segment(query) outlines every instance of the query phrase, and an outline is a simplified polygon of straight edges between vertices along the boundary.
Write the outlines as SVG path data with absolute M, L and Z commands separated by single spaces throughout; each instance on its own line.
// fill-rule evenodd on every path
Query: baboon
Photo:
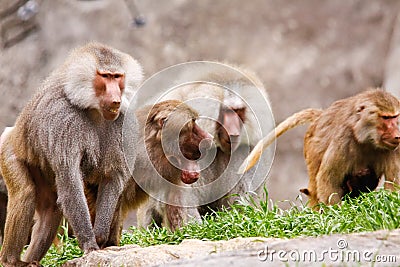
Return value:
M 130 179 L 121 197 L 120 206 L 120 210 L 117 211 L 113 221 L 113 226 L 111 231 L 114 235 L 111 239 L 109 245 L 118 245 L 123 221 L 130 210 L 134 209 L 151 195 L 163 198 L 179 200 L 180 196 L 179 192 L 169 191 L 160 183 L 158 179 L 165 180 L 175 185 L 180 185 L 195 183 L 200 176 L 197 161 L 201 156 L 203 149 L 207 149 L 211 146 L 212 136 L 201 129 L 195 122 L 199 115 L 192 108 L 180 101 L 174 100 L 169 100 L 158 103 L 153 106 L 146 106 L 136 111 L 139 124 L 140 134 L 139 141 L 140 145 L 137 148 L 138 153 L 133 171 L 133 178 Z M 92 190 L 88 192 L 88 200 L 90 208 L 96 202 L 95 195 Z M 165 222 L 173 225 L 174 220 L 173 216 L 167 216 Z M 165 204 L 168 210 L 175 210 L 175 205 Z M 174 216 L 179 215 L 171 211 Z M 92 210 L 92 216 L 96 212 Z
M 187 70 L 182 76 L 189 77 L 195 82 L 188 85 L 177 87 L 162 98 L 163 100 L 172 99 L 180 100 L 186 102 L 199 112 L 200 116 L 210 117 L 208 120 L 203 119 L 199 121 L 200 127 L 214 136 L 216 145 L 224 151 L 229 153 L 233 151 L 242 144 L 246 144 L 253 147 L 262 137 L 255 114 L 260 113 L 264 115 L 269 103 L 268 95 L 262 82 L 257 75 L 247 68 L 237 66 L 230 64 L 215 63 L 211 65 L 207 64 L 202 68 L 195 66 Z
M 380 180 L 373 169 L 369 167 L 364 169 L 360 169 L 357 173 L 351 174 L 346 175 L 342 185 L 343 193 L 344 195 L 348 195 L 349 197 L 354 198 L 358 197 L 362 193 L 367 193 L 373 191 L 378 185 Z M 313 193 L 309 192 L 308 188 L 304 188 L 299 191 L 308 196 Z
M 264 164 L 264 162 L 259 162 L 257 168 L 253 168 L 244 174 L 237 174 L 237 166 L 242 163 L 245 158 L 249 155 L 250 151 L 249 146 L 241 144 L 232 154 L 224 153 L 221 149 L 217 148 L 217 156 L 211 165 L 207 168 L 201 171 L 201 179 L 206 180 L 206 182 L 211 183 L 220 180 L 231 181 L 228 186 L 222 182 L 215 185 L 216 186 L 221 186 L 225 187 L 225 194 L 214 201 L 198 207 L 196 207 L 201 217 L 207 214 L 212 214 L 216 211 L 222 210 L 223 207 L 228 208 L 238 200 L 246 196 L 247 193 L 261 193 L 256 187 L 257 190 L 251 190 L 254 188 L 253 181 L 266 176 L 268 171 L 268 164 Z M 212 196 L 215 192 L 211 191 L 203 192 L 201 196 L 202 198 L 213 199 Z M 254 194 L 251 197 L 256 197 Z
M 6 186 L 3 178 L 1 175 L 1 171 L 0 173 L 0 236 L 0 244 L 1 246 L 4 235 L 4 229 L 6 217 L 7 210 L 8 194 Z M 3 140 L 5 139 L 7 134 L 12 128 L 11 127 L 7 127 L 4 131 L 0 136 L 0 155 L 2 148 L 1 150 Z
M 345 184 L 342 187 L 344 191 L 344 194 L 349 194 L 349 196 L 353 198 L 358 197 L 362 193 L 366 193 L 374 190 L 378 185 L 380 180 L 376 173 L 374 169 L 367 166 L 367 168 L 358 170 L 360 171 L 351 175 L 346 175 L 344 181 Z
M 230 181 L 238 181 L 232 189 L 226 183 L 226 194 L 208 205 L 200 207 L 174 207 L 173 212 L 167 211 L 166 205 L 152 198 L 138 209 L 138 226 L 146 227 L 153 221 L 158 225 L 164 225 L 175 229 L 192 219 L 199 221 L 200 216 L 211 209 L 217 210 L 232 203 L 235 198 L 229 198 L 225 196 L 234 194 L 241 195 L 251 190 L 255 190 L 251 184 L 255 173 L 248 173 L 242 177 L 236 174 L 236 168 L 233 172 L 233 164 L 240 164 L 252 148 L 261 137 L 260 132 L 256 132 L 258 128 L 257 119 L 253 112 L 259 112 L 267 106 L 269 100 L 264 87 L 259 78 L 249 70 L 231 65 L 223 65 L 205 70 L 195 68 L 190 71 L 199 73 L 197 77 L 193 74 L 188 75 L 196 81 L 205 81 L 184 86 L 176 89 L 164 97 L 179 99 L 193 106 L 201 115 L 210 117 L 216 120 L 203 120 L 199 122 L 200 126 L 213 135 L 216 146 L 216 156 L 211 165 L 201 171 L 201 178 L 196 186 L 206 185 L 215 181 L 222 175 L 231 177 Z M 165 224 L 164 214 L 169 217 L 179 213 L 179 216 L 174 216 L 175 225 Z M 216 199 L 210 196 L 214 192 L 201 192 L 198 197 Z M 266 174 L 260 178 L 264 181 Z M 240 147 L 240 152 L 236 152 Z M 213 110 L 217 113 L 212 114 Z
M 343 196 L 348 192 L 352 196 L 357 196 L 359 191 L 374 190 L 383 174 L 387 182 L 384 188 L 393 189 L 393 183 L 399 184 L 399 174 L 400 166 L 398 146 L 400 142 L 400 132 L 398 128 L 398 118 L 400 110 L 399 100 L 389 93 L 381 89 L 371 89 L 351 97 L 334 102 L 330 107 L 324 110 L 316 110 L 310 109 L 302 111 L 291 116 L 277 126 L 275 130 L 259 142 L 240 168 L 240 172 L 250 169 L 262 152 L 273 140 L 286 131 L 296 126 L 307 122 L 311 122 L 306 134 L 304 144 L 304 152 L 310 178 L 308 188 L 301 190 L 309 196 L 309 205 L 314 208 L 320 202 L 327 204 L 339 203 Z
M 1 171 L 7 186 L 9 201 L 1 259 L 4 266 L 24 266 L 37 264 L 44 257 L 55 236 L 63 214 L 72 227 L 82 250 L 86 253 L 103 247 L 109 236 L 111 221 L 121 192 L 130 176 L 122 151 L 121 135 L 123 116 L 128 104 L 126 95 L 133 92 L 142 80 L 142 72 L 140 64 L 130 56 L 111 47 L 97 43 L 90 43 L 72 51 L 64 63 L 49 76 L 19 115 L 15 125 L 2 144 L 1 159 Z M 96 205 L 97 212 L 93 228 L 90 219 L 89 211 L 84 192 L 83 181 L 98 185 L 98 195 Z M 35 220 L 29 246 L 21 262 L 20 257 L 23 247 L 28 241 L 34 214 Z
M 1 246 L 4 234 L 4 229 L 6 216 L 7 210 L 7 203 L 8 199 L 7 190 L 2 176 L 0 174 L 0 244 Z

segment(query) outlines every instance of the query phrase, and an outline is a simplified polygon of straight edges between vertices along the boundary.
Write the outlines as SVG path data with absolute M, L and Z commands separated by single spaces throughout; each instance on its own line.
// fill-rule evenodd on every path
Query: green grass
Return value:
M 60 245 L 56 247 L 54 244 L 51 247 L 44 258 L 41 262 L 43 266 L 59 266 L 69 260 L 80 257 L 84 254 L 80 249 L 76 238 L 72 238 L 68 236 L 68 224 L 64 219 L 61 228 L 63 229 L 64 235 L 58 234 L 58 238 L 60 241 Z
M 190 224 L 172 233 L 164 228 L 154 228 L 147 230 L 131 227 L 129 231 L 123 233 L 120 245 L 131 244 L 137 244 L 141 246 L 148 246 L 160 244 L 179 244 L 183 239 L 218 240 L 225 240 L 237 237 L 265 237 L 292 238 L 300 236 L 317 236 L 336 233 L 350 233 L 383 229 L 393 229 L 400 228 L 400 193 L 381 190 L 362 195 L 356 199 L 347 199 L 339 206 L 323 206 L 324 212 L 320 213 L 313 211 L 301 204 L 297 206 L 293 204 L 289 210 L 282 210 L 277 205 L 267 201 L 243 200 L 228 210 L 224 210 L 205 217 L 202 224 Z M 53 245 L 41 263 L 46 266 L 57 266 L 70 259 L 82 256 L 75 240 L 63 235 L 65 245 L 57 250 Z

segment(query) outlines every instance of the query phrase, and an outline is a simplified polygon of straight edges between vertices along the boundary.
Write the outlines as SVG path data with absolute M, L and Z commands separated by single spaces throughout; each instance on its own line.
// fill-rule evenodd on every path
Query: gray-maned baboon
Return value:
M 248 69 L 230 64 L 220 64 L 206 65 L 204 69 L 194 67 L 187 70 L 182 76 L 187 76 L 197 82 L 182 86 L 176 88 L 163 97 L 162 100 L 173 99 L 180 100 L 186 102 L 198 111 L 201 116 L 206 116 L 212 118 L 207 120 L 202 119 L 199 122 L 200 127 L 214 136 L 217 147 L 219 147 L 225 152 L 233 152 L 240 144 L 245 144 L 253 146 L 262 138 L 256 116 L 257 112 L 265 111 L 269 101 L 268 95 L 260 78 L 254 73 Z M 202 99 L 207 101 L 196 101 Z
M 363 192 L 375 189 L 381 177 L 384 176 L 386 181 L 385 188 L 393 189 L 393 184 L 399 184 L 399 176 L 400 166 L 398 146 L 400 142 L 399 120 L 400 105 L 399 100 L 389 93 L 379 89 L 371 89 L 351 97 L 334 102 L 330 107 L 324 110 L 305 110 L 293 115 L 278 125 L 276 129 L 258 143 L 253 151 L 240 168 L 241 172 L 250 169 L 264 149 L 281 134 L 289 129 L 306 122 L 311 122 L 306 134 L 304 144 L 304 152 L 310 178 L 308 188 L 300 190 L 309 196 L 309 205 L 314 208 L 320 202 L 327 204 L 334 204 L 339 202 L 346 193 L 350 193 L 350 196 L 357 196 L 359 191 Z
M 249 154 L 250 148 L 246 145 L 241 144 L 232 154 L 225 153 L 221 149 L 217 148 L 217 156 L 211 165 L 207 168 L 201 171 L 202 178 L 206 181 L 202 183 L 210 183 L 218 179 L 224 179 L 226 178 L 232 181 L 237 181 L 237 182 L 223 197 L 219 198 L 212 202 L 197 208 L 201 216 L 214 211 L 218 211 L 222 209 L 222 207 L 228 208 L 236 201 L 242 197 L 247 193 L 251 191 L 251 184 L 253 179 L 260 175 L 266 175 L 268 166 L 263 162 L 258 165 L 259 170 L 255 173 L 255 168 L 243 174 L 237 174 L 237 168 Z M 207 193 L 210 194 L 214 192 L 204 192 L 201 197 L 205 197 Z
M 208 184 L 218 179 L 222 175 L 229 176 L 239 181 L 234 188 L 226 190 L 227 194 L 209 205 L 196 208 L 184 207 L 176 207 L 168 212 L 167 205 L 151 198 L 138 209 L 138 225 L 145 228 L 153 221 L 158 225 L 164 225 L 174 229 L 193 219 L 197 222 L 200 216 L 210 208 L 216 210 L 232 203 L 235 198 L 229 198 L 225 196 L 235 194 L 242 195 L 250 190 L 254 173 L 248 173 L 241 178 L 236 174 L 236 170 L 232 171 L 227 169 L 229 164 L 230 168 L 236 164 L 240 164 L 252 148 L 261 138 L 255 114 L 267 106 L 269 100 L 262 82 L 254 73 L 247 69 L 231 65 L 225 65 L 225 68 L 210 68 L 207 72 L 195 68 L 189 71 L 199 72 L 198 77 L 191 75 L 197 81 L 204 81 L 204 83 L 195 83 L 178 88 L 166 95 L 164 99 L 173 98 L 188 102 L 189 106 L 192 100 L 201 99 L 211 99 L 194 106 L 200 115 L 209 115 L 213 99 L 216 103 L 215 114 L 210 114 L 215 120 L 203 120 L 199 122 L 200 126 L 213 135 L 216 145 L 216 157 L 210 166 L 201 171 L 201 178 L 196 186 Z M 167 224 L 165 216 L 175 217 L 175 225 Z M 205 192 L 198 198 L 204 198 L 209 193 Z M 240 153 L 235 151 L 240 148 Z M 232 71 L 233 67 L 238 71 Z
M 86 253 L 104 246 L 108 239 L 112 217 L 124 185 L 130 176 L 122 151 L 122 129 L 123 113 L 128 104 L 125 95 L 134 91 L 142 79 L 141 66 L 130 56 L 111 47 L 96 43 L 90 43 L 73 51 L 63 64 L 49 76 L 18 117 L 15 125 L 2 144 L 1 158 L 1 171 L 7 186 L 9 201 L 1 259 L 4 266 L 18 266 L 35 265 L 42 259 L 55 237 L 62 215 L 66 217 L 73 229 L 82 250 Z M 84 193 L 84 181 L 98 185 L 98 193 L 96 206 L 97 212 L 93 228 L 90 220 L 89 211 Z M 21 262 L 20 255 L 28 240 L 34 214 L 35 220 L 29 246 Z

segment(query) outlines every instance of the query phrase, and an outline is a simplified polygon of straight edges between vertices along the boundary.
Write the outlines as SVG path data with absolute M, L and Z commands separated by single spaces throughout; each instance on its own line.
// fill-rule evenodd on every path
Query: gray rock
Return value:
M 180 266 L 190 267 L 199 266 L 228 266 L 232 267 L 253 266 L 281 266 L 287 264 L 291 266 L 321 266 L 325 263 L 329 266 L 396 266 L 400 265 L 400 229 L 391 231 L 385 230 L 373 232 L 344 235 L 339 234 L 317 237 L 304 237 L 292 239 L 257 238 L 238 238 L 227 241 L 214 241 L 186 240 L 178 245 L 160 245 L 142 248 L 135 245 L 120 247 L 111 247 L 101 251 L 93 252 L 81 258 L 67 262 L 63 267 L 82 266 Z

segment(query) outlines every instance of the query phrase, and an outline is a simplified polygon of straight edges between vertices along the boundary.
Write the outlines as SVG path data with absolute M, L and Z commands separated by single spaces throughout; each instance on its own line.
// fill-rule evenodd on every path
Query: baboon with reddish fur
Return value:
M 374 190 L 382 176 L 386 177 L 385 188 L 393 189 L 395 184 L 399 184 L 400 154 L 398 148 L 400 141 L 399 121 L 400 105 L 399 100 L 391 94 L 380 89 L 371 89 L 351 97 L 334 102 L 330 107 L 324 110 L 308 109 L 295 114 L 285 120 L 277 126 L 275 130 L 257 144 L 255 148 L 242 165 L 239 172 L 244 172 L 252 167 L 265 148 L 284 132 L 298 125 L 310 122 L 304 141 L 304 152 L 310 178 L 308 188 L 301 190 L 309 196 L 309 205 L 314 208 L 318 203 L 333 204 L 338 203 L 347 192 L 352 196 L 357 196 L 358 191 Z
M 203 120 L 200 125 L 205 130 L 213 135 L 216 146 L 216 157 L 208 167 L 201 171 L 201 178 L 196 186 L 212 183 L 223 175 L 229 177 L 231 181 L 239 181 L 234 188 L 225 190 L 226 194 L 212 203 L 199 207 L 174 207 L 173 212 L 166 211 L 166 205 L 154 199 L 150 198 L 148 202 L 139 207 L 137 215 L 138 219 L 138 226 L 147 227 L 154 221 L 158 225 L 166 226 L 171 229 L 175 229 L 190 221 L 200 221 L 200 216 L 211 210 L 217 210 L 226 207 L 233 203 L 236 197 L 225 197 L 233 194 L 242 195 L 249 191 L 254 173 L 248 173 L 243 176 L 239 177 L 234 169 L 228 170 L 228 165 L 240 164 L 251 148 L 261 139 L 261 135 L 257 132 L 258 126 L 257 120 L 253 113 L 263 108 L 268 100 L 268 96 L 262 83 L 255 73 L 245 68 L 224 64 L 224 68 L 219 67 L 200 71 L 196 68 L 190 70 L 192 79 L 198 81 L 213 82 L 211 83 L 196 83 L 178 88 L 166 95 L 163 99 L 178 99 L 184 101 L 190 101 L 198 99 L 210 99 L 203 105 L 195 105 L 198 112 L 203 116 L 210 113 L 210 106 L 213 102 L 217 103 L 213 116 L 215 120 Z M 175 218 L 173 223 L 167 219 L 167 215 Z M 201 198 L 205 197 L 209 192 L 203 192 Z M 215 199 L 211 195 L 208 199 Z
M 177 200 L 181 197 L 178 192 L 170 193 L 167 188 L 161 188 L 157 179 L 164 179 L 175 185 L 193 184 L 200 177 L 199 168 L 196 161 L 201 157 L 202 150 L 210 147 L 213 137 L 200 128 L 196 123 L 198 116 L 197 112 L 181 101 L 173 100 L 167 100 L 151 106 L 147 106 L 136 111 L 139 124 L 139 142 L 136 161 L 133 170 L 133 177 L 129 181 L 120 199 L 119 208 L 114 216 L 109 245 L 118 245 L 123 222 L 128 212 L 138 207 L 141 203 L 149 198 L 148 193 L 156 194 L 161 197 L 165 197 L 169 200 L 173 199 Z M 181 216 L 180 207 L 166 203 L 165 211 L 162 215 L 168 225 L 175 225 Z M 95 189 L 88 187 L 87 194 L 89 205 L 93 218 L 95 214 L 94 205 L 96 198 Z M 144 191 L 142 186 L 148 191 Z

